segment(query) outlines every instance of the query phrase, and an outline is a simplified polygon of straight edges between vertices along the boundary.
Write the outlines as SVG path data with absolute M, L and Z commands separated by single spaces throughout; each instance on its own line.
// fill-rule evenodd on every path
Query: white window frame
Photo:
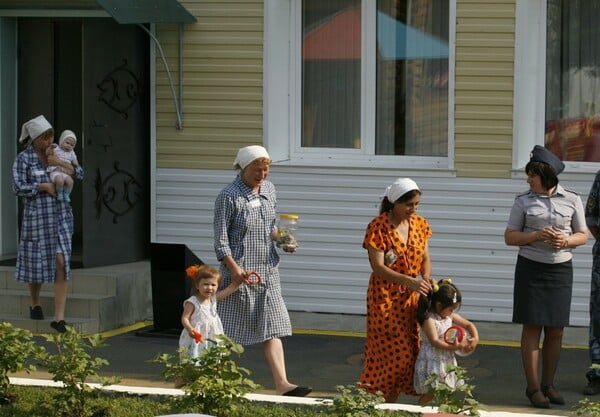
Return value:
M 514 83 L 513 122 L 513 173 L 517 175 L 522 171 L 529 160 L 532 148 L 536 145 L 544 145 L 545 119 L 546 67 L 546 36 L 547 0 L 517 0 L 516 7 Z M 571 172 L 592 173 L 598 171 L 598 163 L 565 161 L 565 172 Z
M 362 32 L 361 48 L 363 52 L 361 90 L 361 149 L 319 148 L 301 148 L 301 56 L 299 52 L 302 44 L 301 33 L 301 0 L 264 0 L 265 28 L 263 86 L 264 84 L 264 105 L 263 122 L 265 143 L 275 164 L 295 166 L 329 166 L 333 167 L 382 168 L 421 170 L 449 171 L 454 169 L 454 76 L 456 0 L 450 0 L 449 8 L 449 71 L 448 94 L 448 157 L 438 157 L 389 155 L 375 155 L 375 90 L 376 40 L 375 36 L 376 8 L 376 0 L 362 0 L 361 10 L 364 24 L 368 28 Z M 371 79 L 366 79 L 365 74 L 372 74 Z

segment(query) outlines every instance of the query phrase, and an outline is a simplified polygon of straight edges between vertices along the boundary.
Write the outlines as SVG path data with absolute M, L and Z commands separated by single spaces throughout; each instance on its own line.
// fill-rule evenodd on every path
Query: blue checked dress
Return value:
M 244 271 L 257 271 L 262 278 L 260 285 L 242 285 L 239 290 L 219 302 L 217 308 L 223 324 L 225 334 L 239 344 L 246 345 L 261 343 L 267 340 L 292 335 L 292 330 L 289 315 L 282 296 L 278 266 L 279 257 L 270 233 L 276 229 L 276 193 L 273 184 L 267 180 L 263 182 L 259 193 L 255 193 L 238 177 L 220 192 L 215 202 L 214 219 L 214 243 L 217 259 L 221 262 L 225 256 L 231 256 Z M 222 262 L 220 270 L 222 277 L 221 288 L 227 287 L 231 281 L 230 272 Z
M 38 192 L 38 187 L 42 183 L 51 181 L 46 171 L 47 167 L 40 161 L 32 147 L 28 146 L 25 150 L 18 154 L 12 167 L 13 181 L 13 190 L 17 196 L 22 198 L 23 212 L 16 266 L 15 277 L 18 282 L 41 284 L 46 283 L 51 283 L 55 281 L 56 262 L 56 253 L 63 252 L 65 260 L 65 276 L 68 280 L 70 273 L 70 265 L 73 228 L 73 214 L 70 204 L 57 201 L 56 198 L 45 192 Z M 75 176 L 79 179 L 83 179 L 83 170 L 80 166 L 75 168 Z

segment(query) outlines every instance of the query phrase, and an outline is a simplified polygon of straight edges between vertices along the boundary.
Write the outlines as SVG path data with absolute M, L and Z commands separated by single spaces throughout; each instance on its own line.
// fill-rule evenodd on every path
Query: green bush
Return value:
M 463 414 L 473 416 L 480 416 L 478 409 L 482 406 L 473 396 L 475 386 L 468 383 L 470 381 L 465 368 L 458 366 L 450 365 L 447 369 L 448 373 L 455 373 L 457 381 L 463 381 L 454 388 L 449 386 L 445 383 L 440 381 L 437 374 L 433 374 L 426 379 L 426 384 L 432 384 L 437 381 L 437 385 L 433 390 L 433 399 L 430 405 L 437 406 L 440 413 Z
M 248 378 L 250 371 L 237 365 L 231 355 L 240 356 L 244 351 L 243 347 L 224 335 L 219 335 L 215 345 L 211 346 L 204 350 L 199 358 L 190 358 L 186 355 L 176 356 L 165 354 L 155 357 L 152 362 L 162 363 L 165 367 L 163 375 L 167 380 L 171 380 L 180 378 L 185 395 L 174 400 L 181 411 L 191 411 L 220 416 L 229 417 L 239 404 L 245 402 L 244 395 L 258 389 L 259 385 Z
M 381 392 L 373 394 L 360 387 L 357 385 L 337 386 L 336 389 L 338 393 L 333 399 L 329 411 L 334 415 L 340 417 L 375 417 L 384 415 L 383 410 L 376 409 L 376 405 L 386 402 Z M 323 401 L 325 404 L 327 401 Z
M 52 342 L 56 348 L 56 353 L 50 353 L 47 349 L 36 355 L 40 365 L 48 370 L 53 376 L 53 381 L 62 382 L 64 387 L 58 391 L 53 402 L 47 406 L 62 412 L 61 417 L 86 417 L 99 414 L 97 410 L 93 410 L 87 406 L 87 401 L 94 395 L 93 390 L 87 383 L 90 378 L 98 379 L 103 386 L 118 383 L 119 378 L 100 378 L 97 372 L 101 367 L 109 364 L 105 359 L 90 356 L 94 350 L 105 346 L 103 339 L 99 334 L 86 336 L 75 331 L 70 325 L 65 333 L 56 333 L 49 335 L 44 335 L 47 341 Z
M 8 374 L 25 370 L 28 372 L 36 369 L 34 366 L 25 364 L 29 358 L 37 352 L 42 352 L 41 348 L 37 348 L 32 338 L 32 333 L 27 330 L 16 328 L 10 323 L 3 321 L 0 325 L 0 403 L 6 403 L 11 401 L 12 397 L 10 393 L 10 382 Z

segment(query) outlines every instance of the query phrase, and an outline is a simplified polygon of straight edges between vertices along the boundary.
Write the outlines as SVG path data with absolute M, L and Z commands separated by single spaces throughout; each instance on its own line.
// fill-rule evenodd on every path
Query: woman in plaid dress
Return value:
M 23 212 L 15 275 L 16 281 L 28 283 L 31 299 L 30 318 L 41 321 L 44 317 L 40 302 L 40 294 L 43 283 L 54 283 L 54 320 L 50 325 L 57 331 L 66 332 L 64 315 L 67 293 L 67 283 L 70 273 L 70 263 L 73 228 L 73 215 L 70 204 L 57 201 L 55 186 L 51 181 L 46 170 L 49 164 L 46 151 L 53 143 L 54 131 L 49 122 L 41 115 L 23 124 L 19 142 L 27 147 L 17 155 L 12 168 L 14 193 L 22 199 Z M 77 167 L 73 172 L 78 179 L 83 178 L 83 168 Z M 64 163 L 65 170 L 73 171 L 71 164 Z
M 290 319 L 282 295 L 278 268 L 279 256 L 275 248 L 275 242 L 278 238 L 276 223 L 276 193 L 273 184 L 267 180 L 271 161 L 266 149 L 261 146 L 254 145 L 239 149 L 233 166 L 240 171 L 238 176 L 220 192 L 215 202 L 214 217 L 214 245 L 217 258 L 221 263 L 221 288 L 225 288 L 232 282 L 244 283 L 248 272 L 257 272 L 263 280 L 258 285 L 244 285 L 236 292 L 218 304 L 218 312 L 222 320 L 225 334 L 240 344 L 247 345 L 262 343 L 266 359 L 271 369 L 277 395 L 304 396 L 311 392 L 311 388 L 294 385 L 287 380 L 283 347 L 280 337 L 292 335 Z M 285 249 L 290 253 L 296 249 Z

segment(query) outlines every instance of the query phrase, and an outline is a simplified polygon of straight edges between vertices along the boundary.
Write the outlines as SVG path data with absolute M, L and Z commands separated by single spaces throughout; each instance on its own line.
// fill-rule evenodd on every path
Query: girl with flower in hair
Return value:
M 182 355 L 186 355 L 190 358 L 198 358 L 203 350 L 217 342 L 216 336 L 224 334 L 221 320 L 217 312 L 217 301 L 229 296 L 238 289 L 240 285 L 233 282 L 221 291 L 217 291 L 221 277 L 219 272 L 215 267 L 204 265 L 192 265 L 186 269 L 186 276 L 192 280 L 192 295 L 184 301 L 181 322 L 183 326 L 179 341 L 179 347 Z
M 432 389 L 439 383 L 426 384 L 426 380 L 433 374 L 438 374 L 438 381 L 444 383 L 453 388 L 460 384 L 454 372 L 447 372 L 448 367 L 457 365 L 455 352 L 466 354 L 474 350 L 479 340 L 477 328 L 472 322 L 459 315 L 456 311 L 461 305 L 461 294 L 457 287 L 448 279 L 443 279 L 435 285 L 429 295 L 420 297 L 417 313 L 417 319 L 421 327 L 421 345 L 415 365 L 414 382 L 415 391 L 420 395 L 419 404 L 424 405 L 433 400 Z M 447 330 L 454 325 L 458 326 L 468 332 L 469 336 L 456 341 L 446 341 L 444 336 Z

